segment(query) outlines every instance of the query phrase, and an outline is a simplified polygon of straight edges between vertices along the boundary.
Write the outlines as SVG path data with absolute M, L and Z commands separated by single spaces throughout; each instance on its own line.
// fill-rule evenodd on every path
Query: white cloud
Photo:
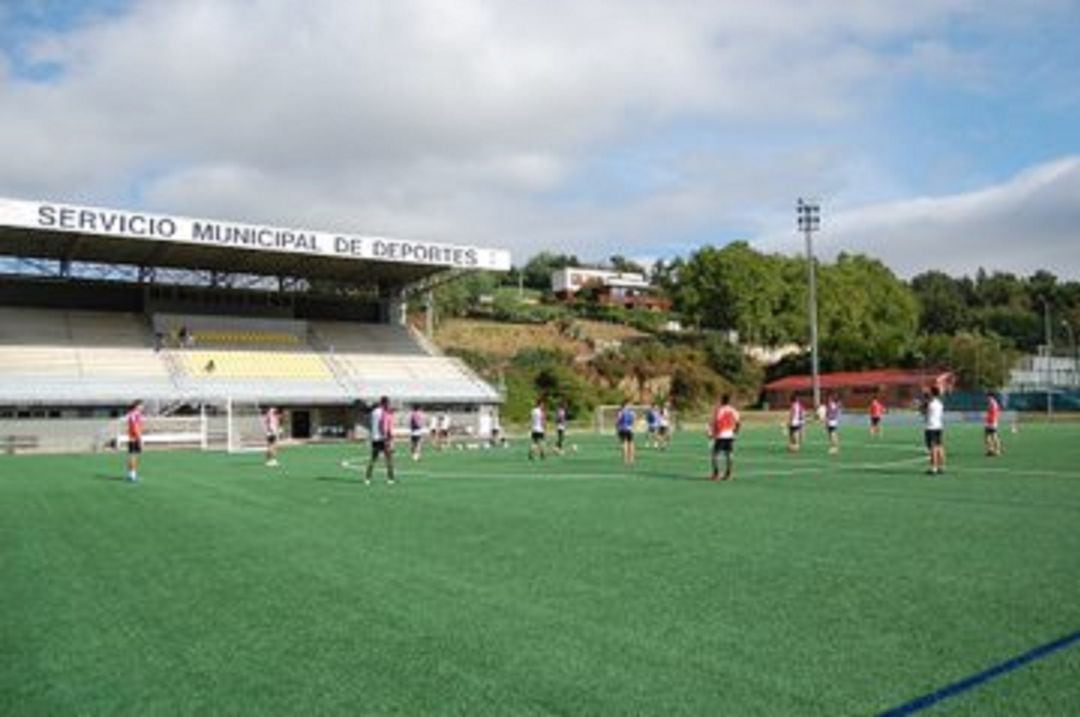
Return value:
M 1000 3 L 975 0 L 914 0 L 867 3 L 760 0 L 753 3 L 656 0 L 524 3 L 424 0 L 341 2 L 334 0 L 143 0 L 124 15 L 93 18 L 68 32 L 42 35 L 25 50 L 25 59 L 60 64 L 63 74 L 45 84 L 22 81 L 0 67 L 0 194 L 143 203 L 150 209 L 507 246 L 520 256 L 547 247 L 595 258 L 614 253 L 656 253 L 679 237 L 720 227 L 762 228 L 807 185 L 838 195 L 876 170 L 871 162 L 830 141 L 716 149 L 674 148 L 651 160 L 658 185 L 611 200 L 620 178 L 609 172 L 595 180 L 608 186 L 583 188 L 590 163 L 599 155 L 684 122 L 724 128 L 797 128 L 806 135 L 842 130 L 860 119 L 905 78 L 926 75 L 972 87 L 984 80 L 977 56 L 956 50 L 940 37 L 948 24 L 992 17 Z
M 880 258 L 902 275 L 908 276 L 934 268 L 957 274 L 973 274 L 979 267 L 1025 274 L 1046 268 L 1064 277 L 1080 278 L 1080 156 L 1073 156 L 1036 166 L 1000 184 L 967 193 L 936 197 L 924 197 L 831 212 L 826 204 L 823 208 L 823 229 L 814 240 L 820 255 L 831 257 L 841 251 L 866 253 Z M 792 244 L 792 232 L 775 231 L 758 242 L 765 249 Z

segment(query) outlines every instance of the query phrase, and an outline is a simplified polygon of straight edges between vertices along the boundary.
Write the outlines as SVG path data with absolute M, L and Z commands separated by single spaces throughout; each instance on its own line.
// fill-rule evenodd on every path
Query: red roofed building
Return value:
M 886 405 L 894 407 L 910 407 L 919 399 L 923 391 L 936 384 L 945 393 L 952 389 L 954 376 L 951 372 L 939 370 L 884 369 L 875 371 L 826 373 L 819 376 L 823 402 L 829 394 L 836 393 L 845 407 L 854 408 L 867 407 L 875 395 L 880 396 Z M 789 404 L 793 395 L 799 396 L 807 405 L 812 402 L 812 377 L 808 375 L 787 376 L 765 385 L 765 399 L 772 408 L 780 408 Z

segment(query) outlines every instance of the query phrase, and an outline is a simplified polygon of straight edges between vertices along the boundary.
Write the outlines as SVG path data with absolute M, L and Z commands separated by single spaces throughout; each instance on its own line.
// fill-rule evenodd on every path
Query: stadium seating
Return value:
M 166 314 L 154 314 L 153 319 L 154 330 L 167 339 L 167 345 L 175 346 L 180 343 L 179 336 L 184 330 L 190 338 L 186 346 L 247 349 L 263 349 L 280 351 L 310 349 L 304 344 L 307 331 L 306 322 L 292 319 L 267 319 L 242 317 Z
M 312 322 L 311 327 L 312 336 L 326 352 L 327 359 L 352 387 L 356 395 L 369 398 L 387 395 L 406 402 L 417 401 L 498 401 L 498 394 L 458 359 L 431 354 L 411 330 L 399 326 L 329 322 Z
M 238 399 L 342 403 L 388 395 L 402 402 L 485 402 L 498 400 L 497 393 L 458 359 L 437 355 L 411 330 L 398 326 L 288 319 L 159 314 L 150 317 L 129 313 L 0 307 L 0 393 L 7 402 L 57 404 L 125 403 L 136 397 L 157 401 Z M 183 344 L 161 337 L 176 337 L 183 326 L 192 340 Z
M 196 344 L 200 346 L 213 345 L 260 346 L 284 347 L 301 345 L 301 339 L 294 334 L 285 332 L 265 331 L 235 331 L 204 329 L 200 329 L 196 335 Z
M 429 355 L 409 329 L 400 326 L 338 322 L 310 322 L 310 332 L 319 343 L 321 349 L 337 354 L 404 355 Z
M 0 307 L 0 392 L 8 401 L 34 403 L 73 403 L 112 400 L 121 403 L 136 395 L 170 396 L 174 390 L 167 368 L 153 350 L 149 329 L 143 318 L 136 314 Z
M 277 351 L 194 350 L 180 352 L 182 362 L 188 376 L 195 378 L 218 378 L 296 380 L 328 380 L 333 377 L 323 360 L 315 353 L 282 352 Z

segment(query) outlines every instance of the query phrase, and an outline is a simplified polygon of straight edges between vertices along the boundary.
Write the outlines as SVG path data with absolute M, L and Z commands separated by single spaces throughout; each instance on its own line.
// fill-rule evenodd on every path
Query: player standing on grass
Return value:
M 629 407 L 628 402 L 624 400 L 621 405 L 615 420 L 617 436 L 621 446 L 623 462 L 626 465 L 633 465 L 635 458 L 635 448 L 633 431 L 636 418 L 634 411 Z
M 987 457 L 997 457 L 1001 455 L 1002 449 L 1001 441 L 999 431 L 999 424 L 1001 409 L 999 402 L 992 392 L 987 392 L 987 406 L 984 424 L 984 439 Z
M 557 433 L 556 452 L 561 455 L 564 453 L 564 442 L 567 425 L 567 412 L 566 403 L 562 401 L 556 412 L 556 427 Z
M 531 441 L 528 454 L 529 460 L 534 460 L 538 453 L 541 459 L 545 459 L 545 438 L 546 418 L 542 396 L 536 402 L 530 413 L 530 431 Z
M 735 438 L 741 426 L 741 418 L 737 410 L 731 405 L 729 396 L 725 394 L 721 396 L 720 402 L 714 409 L 712 419 L 709 426 L 709 435 L 712 440 L 711 457 L 712 472 L 710 477 L 713 481 L 733 479 L 733 455 Z M 725 457 L 725 468 L 722 479 L 719 470 L 719 456 L 722 452 Z
M 443 411 L 438 418 L 438 438 L 439 450 L 443 450 L 449 447 L 450 432 L 451 426 L 451 419 L 448 412 Z
M 877 395 L 872 400 L 869 407 L 870 433 L 871 437 L 881 437 L 881 429 L 880 424 L 885 411 L 885 406 Z
M 372 475 L 375 464 L 380 454 L 384 456 L 386 465 L 388 485 L 393 485 L 395 481 L 392 457 L 393 449 L 393 438 L 394 418 L 388 397 L 383 396 L 371 414 L 370 423 L 371 456 L 365 472 L 365 485 L 370 485 Z
M 651 448 L 658 448 L 658 442 L 659 414 L 656 404 L 654 403 L 648 406 L 645 413 L 646 426 L 648 438 L 647 445 Z
M 270 406 L 265 411 L 262 420 L 264 430 L 266 438 L 266 466 L 271 467 L 277 467 L 279 464 L 277 458 L 277 443 L 280 433 L 280 425 L 281 415 L 276 407 Z
M 841 409 L 841 405 L 837 396 L 833 394 L 829 396 L 825 408 L 825 421 L 829 445 L 828 452 L 836 455 L 839 451 L 839 437 L 838 433 L 840 421 Z
M 929 450 L 930 466 L 927 473 L 933 475 L 944 473 L 944 452 L 943 439 L 944 417 L 944 407 L 940 397 L 940 388 L 936 385 L 931 388 L 931 396 L 926 406 L 925 419 L 925 440 Z
M 789 412 L 787 429 L 788 435 L 788 450 L 793 453 L 800 451 L 802 440 L 802 435 L 805 418 L 805 410 L 800 400 L 797 396 L 793 395 Z
M 414 405 L 409 417 L 410 445 L 411 450 L 410 453 L 412 461 L 419 461 L 421 456 L 422 438 L 423 438 L 425 421 L 424 415 L 419 406 Z
M 658 425 L 657 430 L 658 444 L 660 449 L 665 450 L 668 448 L 670 441 L 670 411 L 667 402 L 663 402 L 660 406 L 658 413 Z
M 127 464 L 127 476 L 126 480 L 132 483 L 138 483 L 138 469 L 139 457 L 142 451 L 142 444 L 144 417 L 142 412 L 143 404 L 141 400 L 136 400 L 130 407 L 125 417 L 125 421 L 128 441 L 127 442 L 128 457 Z

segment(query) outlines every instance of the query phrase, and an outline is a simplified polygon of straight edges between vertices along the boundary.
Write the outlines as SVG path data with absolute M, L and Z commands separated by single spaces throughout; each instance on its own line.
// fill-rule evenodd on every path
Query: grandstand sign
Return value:
M 471 246 L 334 233 L 109 209 L 58 203 L 0 199 L 0 225 L 28 229 L 210 246 L 264 252 L 277 252 L 333 258 L 369 260 L 440 267 L 505 271 L 511 267 L 509 251 Z

